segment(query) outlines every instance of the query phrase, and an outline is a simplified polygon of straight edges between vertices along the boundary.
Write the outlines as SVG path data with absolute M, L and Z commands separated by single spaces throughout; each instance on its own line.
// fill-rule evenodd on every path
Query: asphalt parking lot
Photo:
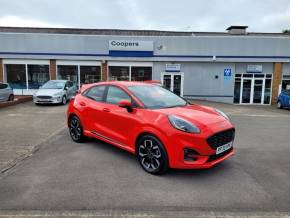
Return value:
M 225 212 L 272 212 L 277 213 L 290 211 L 290 110 L 279 110 L 273 107 L 265 106 L 239 106 L 216 103 L 202 102 L 204 104 L 214 106 L 228 113 L 237 130 L 235 146 L 237 152 L 235 156 L 211 169 L 205 170 L 173 170 L 162 176 L 155 176 L 145 173 L 141 168 L 133 155 L 102 142 L 95 140 L 91 140 L 83 144 L 78 144 L 72 142 L 66 129 L 61 129 L 64 125 L 65 108 L 61 106 L 59 110 L 54 107 L 48 108 L 39 108 L 49 113 L 52 109 L 60 119 L 64 119 L 59 127 L 60 131 L 42 141 L 38 151 L 17 165 L 4 173 L 0 174 L 0 210 L 3 214 L 9 211 L 78 211 L 89 210 L 144 211 L 150 211 L 150 213 L 171 212 Z M 36 107 L 28 102 L 26 106 L 28 113 L 30 107 Z M 15 133 L 19 132 L 16 124 Z M 34 130 L 35 134 L 39 130 Z

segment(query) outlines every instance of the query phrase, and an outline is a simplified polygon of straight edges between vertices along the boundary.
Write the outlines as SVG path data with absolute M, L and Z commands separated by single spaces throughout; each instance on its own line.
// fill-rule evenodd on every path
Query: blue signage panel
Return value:
M 224 81 L 232 80 L 231 79 L 232 73 L 232 69 L 228 68 L 226 69 L 224 69 Z

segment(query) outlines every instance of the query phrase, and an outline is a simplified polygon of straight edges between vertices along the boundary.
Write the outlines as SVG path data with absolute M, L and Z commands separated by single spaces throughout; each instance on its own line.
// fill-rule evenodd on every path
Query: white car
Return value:
M 33 94 L 33 102 L 36 104 L 64 104 L 64 105 L 75 95 L 77 90 L 77 86 L 73 84 L 73 82 L 66 80 L 50 80 L 40 87 L 38 91 Z

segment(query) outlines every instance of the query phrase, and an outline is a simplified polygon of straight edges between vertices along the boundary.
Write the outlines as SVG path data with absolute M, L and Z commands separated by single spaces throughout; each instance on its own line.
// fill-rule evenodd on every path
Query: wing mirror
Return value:
M 118 106 L 122 108 L 126 108 L 128 112 L 132 112 L 133 111 L 132 104 L 130 101 L 126 100 L 121 100 L 118 104 Z

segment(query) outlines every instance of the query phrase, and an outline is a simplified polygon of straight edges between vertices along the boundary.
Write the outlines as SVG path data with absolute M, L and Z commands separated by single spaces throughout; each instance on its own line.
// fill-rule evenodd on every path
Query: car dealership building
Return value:
M 231 26 L 224 32 L 187 32 L 135 30 L 83 29 L 49 28 L 26 28 L 0 27 L 0 81 L 9 83 L 13 88 L 15 94 L 30 95 L 44 83 L 50 79 L 68 79 L 78 85 L 109 80 L 130 80 L 134 81 L 159 80 L 165 87 L 186 98 L 200 99 L 239 104 L 274 104 L 281 89 L 290 89 L 290 35 L 281 33 L 249 33 L 246 26 Z

